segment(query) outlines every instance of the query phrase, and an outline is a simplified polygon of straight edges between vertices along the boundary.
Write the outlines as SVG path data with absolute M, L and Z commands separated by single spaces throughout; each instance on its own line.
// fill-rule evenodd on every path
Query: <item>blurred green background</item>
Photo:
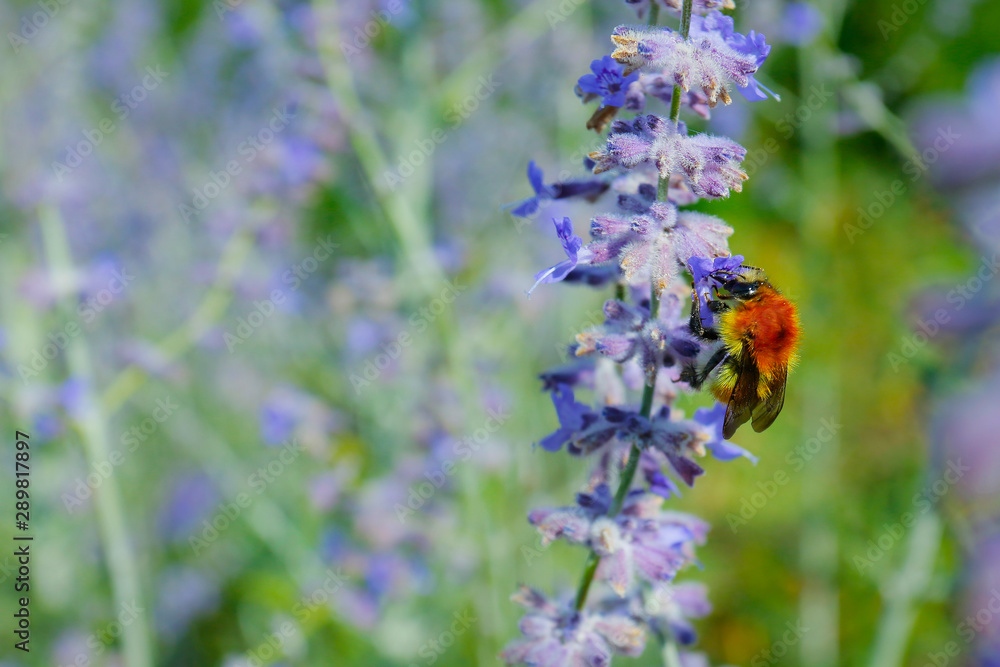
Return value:
M 523 172 L 532 158 L 554 179 L 582 175 L 581 158 L 603 141 L 583 126 L 592 111 L 572 94 L 576 79 L 610 49 L 609 30 L 636 17 L 624 2 L 453 0 L 449 2 L 52 2 L 3 2 L 0 17 L 8 43 L 0 79 L 3 125 L 0 261 L 5 511 L 0 540 L 13 545 L 13 430 L 32 433 L 32 653 L 15 652 L 9 631 L 15 600 L 10 564 L 0 557 L 4 619 L 3 665 L 487 665 L 515 634 L 520 609 L 507 600 L 519 582 L 552 591 L 576 585 L 586 554 L 561 543 L 545 548 L 524 517 L 532 507 L 567 504 L 585 482 L 589 463 L 531 447 L 557 424 L 537 373 L 564 361 L 564 345 L 598 318 L 607 293 L 545 285 L 526 300 L 533 273 L 561 258 L 548 219 L 569 214 L 582 232 L 593 207 L 559 204 L 524 222 L 500 208 L 531 193 Z M 803 47 L 781 41 L 782 1 L 746 0 L 733 13 L 740 30 L 758 29 L 775 45 L 761 77 L 782 99 L 716 109 L 709 128 L 749 148 L 744 193 L 701 206 L 736 228 L 729 247 L 768 274 L 802 309 L 805 340 L 781 418 L 763 435 L 743 429 L 734 440 L 760 457 L 760 464 L 707 462 L 707 476 L 672 505 L 712 523 L 700 570 L 680 575 L 708 583 L 715 612 L 698 623 L 700 646 L 715 664 L 923 666 L 959 634 L 973 519 L 996 508 L 995 499 L 974 508 L 950 489 L 925 510 L 915 498 L 944 474 L 929 431 L 936 404 L 966 387 L 985 362 L 943 338 L 911 349 L 915 297 L 931 286 L 955 287 L 976 273 L 980 255 L 951 217 L 948 193 L 923 171 L 909 119 L 926 99 L 963 96 L 969 74 L 997 49 L 1000 4 L 930 0 L 816 1 L 823 28 Z M 427 458 L 451 451 L 455 474 L 412 514 L 399 509 L 423 482 Z M 772 655 L 789 625 L 808 629 Z M 876 202 L 885 208 L 865 229 L 859 216 Z M 77 166 L 67 166 L 81 142 L 94 144 Z M 686 411 L 709 403 L 701 395 L 682 399 Z M 894 529 L 908 511 L 918 516 L 913 528 Z M 457 614 L 469 621 L 444 645 Z M 653 647 L 635 665 L 661 664 Z M 479 444 L 491 414 L 501 423 Z M 115 292 L 114 271 L 131 278 Z M 160 84 L 146 68 L 168 72 Z M 271 121 L 290 112 L 287 128 Z

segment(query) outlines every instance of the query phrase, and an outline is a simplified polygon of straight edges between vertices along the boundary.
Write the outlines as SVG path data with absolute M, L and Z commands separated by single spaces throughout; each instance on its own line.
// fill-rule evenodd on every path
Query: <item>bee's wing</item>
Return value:
M 782 409 L 784 401 L 787 376 L 787 368 L 781 370 L 769 381 L 770 394 L 766 399 L 758 403 L 753 412 L 752 428 L 757 432 L 762 432 L 772 424 Z
M 734 387 L 729 399 L 723 426 L 723 436 L 727 439 L 731 438 L 739 427 L 750 420 L 759 402 L 758 394 L 759 372 L 755 364 L 749 359 L 747 354 L 740 357 L 731 357 L 737 377 Z

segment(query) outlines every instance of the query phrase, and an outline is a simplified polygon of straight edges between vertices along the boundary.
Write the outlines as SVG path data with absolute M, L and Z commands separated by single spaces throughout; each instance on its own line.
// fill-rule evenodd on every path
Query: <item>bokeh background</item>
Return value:
M 525 221 L 500 208 L 530 194 L 524 168 L 534 158 L 552 180 L 582 175 L 581 157 L 601 144 L 572 88 L 593 60 L 609 53 L 609 29 L 636 17 L 620 0 L 493 0 L 320 2 L 35 0 L 0 4 L 4 62 L 0 72 L 0 420 L 4 425 L 1 541 L 14 544 L 14 429 L 31 434 L 31 653 L 13 650 L 13 548 L 2 547 L 3 666 L 490 665 L 516 630 L 519 609 L 507 599 L 520 581 L 553 591 L 577 583 L 585 554 L 562 544 L 544 547 L 524 517 L 532 506 L 565 504 L 586 481 L 587 463 L 531 446 L 557 425 L 537 373 L 561 362 L 572 335 L 601 319 L 602 292 L 545 285 L 526 299 L 533 273 L 561 258 L 549 219 L 568 214 L 582 231 L 594 208 L 556 203 Z M 761 462 L 708 463 L 706 477 L 674 504 L 713 523 L 701 570 L 680 575 L 708 582 L 715 611 L 698 623 L 700 646 L 716 665 L 890 666 L 1000 665 L 1000 391 L 996 252 L 1000 246 L 999 4 L 972 0 L 741 1 L 733 13 L 741 30 L 761 30 L 775 47 L 760 77 L 782 100 L 719 107 L 708 126 L 749 148 L 744 193 L 704 207 L 736 227 L 731 245 L 801 305 L 806 338 L 782 416 L 764 435 L 742 429 L 736 439 Z M 652 647 L 637 665 L 661 664 Z M 708 404 L 705 396 L 689 396 L 685 409 Z

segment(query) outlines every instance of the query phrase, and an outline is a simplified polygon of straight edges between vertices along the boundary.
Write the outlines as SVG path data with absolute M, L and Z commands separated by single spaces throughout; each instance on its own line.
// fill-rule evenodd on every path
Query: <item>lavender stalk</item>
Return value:
M 575 363 L 541 374 L 559 417 L 560 428 L 537 443 L 544 451 L 561 451 L 595 460 L 586 490 L 576 496 L 576 506 L 533 510 L 528 517 L 547 543 L 560 538 L 589 550 L 580 584 L 571 598 L 553 598 L 525 586 L 512 598 L 529 610 L 519 625 L 524 637 L 511 643 L 501 655 L 510 664 L 524 663 L 541 667 L 609 664 L 613 654 L 637 656 L 643 653 L 647 631 L 664 641 L 663 657 L 668 667 L 681 667 L 697 637 L 690 621 L 711 611 L 703 585 L 674 579 L 694 558 L 695 547 L 704 543 L 709 526 L 696 517 L 660 508 L 664 500 L 679 493 L 678 481 L 690 487 L 706 471 L 694 460 L 710 453 L 719 460 L 755 457 L 721 437 L 725 405 L 699 409 L 688 419 L 671 405 L 679 392 L 690 390 L 679 369 L 692 367 L 703 348 L 685 313 L 692 297 L 687 272 L 701 290 L 711 274 L 740 267 L 742 257 L 730 255 L 728 240 L 733 230 L 716 217 L 680 208 L 702 199 L 717 199 L 742 190 L 744 148 L 726 138 L 690 133 L 680 117 L 682 108 L 706 117 L 719 103 L 730 104 L 733 87 L 750 101 L 766 98 L 753 76 L 771 51 L 762 35 L 735 33 L 732 19 L 717 10 L 733 8 L 732 0 L 651 0 L 632 4 L 650 15 L 647 27 L 619 26 L 611 36 L 615 52 L 591 63 L 591 73 L 579 78 L 578 91 L 584 102 L 601 100 L 587 127 L 601 131 L 609 127 L 604 146 L 585 161 L 593 177 L 546 184 L 542 170 L 532 161 L 527 172 L 535 195 L 514 205 L 513 215 L 531 216 L 552 200 L 577 197 L 599 202 L 613 190 L 612 211 L 592 217 L 590 244 L 574 234 L 570 218 L 552 220 L 567 259 L 535 276 L 535 285 L 577 281 L 596 287 L 615 285 L 615 297 L 604 304 L 605 323 L 579 334 L 568 350 Z M 662 9 L 680 19 L 680 31 L 655 26 Z M 639 113 L 654 99 L 669 105 L 669 117 Z M 575 397 L 578 390 L 592 391 L 597 409 Z M 638 408 L 626 400 L 628 393 L 642 390 Z M 631 120 L 615 119 L 620 112 L 637 112 Z M 614 495 L 609 487 L 621 467 Z

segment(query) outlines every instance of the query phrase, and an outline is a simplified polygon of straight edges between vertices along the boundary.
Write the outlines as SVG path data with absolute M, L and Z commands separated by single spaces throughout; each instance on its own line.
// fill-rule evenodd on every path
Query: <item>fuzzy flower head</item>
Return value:
M 671 581 L 680 569 L 694 562 L 694 546 L 702 542 L 708 526 L 693 517 L 661 511 L 662 497 L 636 490 L 628 496 L 620 514 L 614 518 L 606 516 L 611 504 L 611 495 L 606 485 L 599 485 L 592 494 L 578 494 L 576 507 L 533 510 L 528 518 L 539 530 L 545 543 L 560 539 L 592 548 L 602 559 L 597 573 L 598 579 L 606 581 L 619 597 L 631 590 L 637 578 L 651 583 Z
M 603 324 L 578 335 L 572 351 L 578 357 L 597 353 L 621 364 L 635 357 L 648 378 L 653 377 L 659 367 L 671 367 L 678 363 L 693 362 L 701 348 L 685 325 L 674 317 L 670 309 L 662 309 L 659 317 L 652 319 L 648 309 L 634 306 L 618 300 L 609 300 L 604 307 L 606 319 Z
M 525 664 L 535 667 L 609 667 L 613 654 L 636 657 L 642 654 L 645 647 L 645 632 L 642 626 L 625 615 L 576 610 L 570 605 L 553 601 L 537 590 L 524 586 L 511 598 L 529 611 L 518 624 L 524 638 L 509 643 L 500 656 L 508 665 Z
M 596 215 L 591 222 L 591 233 L 595 241 L 587 246 L 592 263 L 615 262 L 620 266 L 625 280 L 633 284 L 652 280 L 659 291 L 666 289 L 678 276 L 688 258 L 692 256 L 728 255 L 728 238 L 734 231 L 717 217 L 694 211 L 678 211 L 673 205 L 663 202 L 654 202 L 644 214 L 630 217 L 616 214 Z
M 581 77 L 578 82 L 581 91 L 589 96 L 601 96 L 602 106 L 623 107 L 626 101 L 626 92 L 631 84 L 639 79 L 639 75 L 635 73 L 625 75 L 623 66 L 610 56 L 606 56 L 601 59 L 593 61 L 590 66 L 592 73 Z
M 626 66 L 625 71 L 661 74 L 686 92 L 693 89 L 702 91 L 707 98 L 709 106 L 714 107 L 720 101 L 727 105 L 732 101 L 728 91 L 731 85 L 743 88 L 751 84 L 749 77 L 760 67 L 755 53 L 738 48 L 744 45 L 732 36 L 728 39 L 722 22 L 713 17 L 730 18 L 715 12 L 707 17 L 693 17 L 690 37 L 686 40 L 678 33 L 667 28 L 618 26 L 611 37 L 616 47 L 611 57 Z M 721 29 L 712 30 L 705 27 L 717 23 Z
M 644 115 L 630 121 L 614 121 L 605 148 L 590 154 L 595 164 L 594 171 L 598 173 L 616 168 L 630 169 L 647 162 L 655 165 L 661 177 L 667 179 L 676 174 L 682 174 L 694 194 L 700 197 L 714 199 L 728 197 L 731 190 L 741 193 L 743 181 L 749 177 L 740 167 L 746 155 L 746 149 L 727 138 L 701 134 L 688 135 L 684 123 L 676 123 L 654 115 Z

